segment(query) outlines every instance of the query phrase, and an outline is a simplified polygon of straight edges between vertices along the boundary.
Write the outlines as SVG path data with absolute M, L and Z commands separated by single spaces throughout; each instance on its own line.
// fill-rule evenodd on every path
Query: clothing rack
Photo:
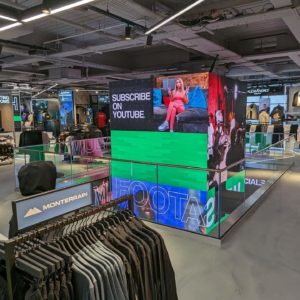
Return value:
M 15 248 L 25 242 L 34 240 L 35 238 L 43 236 L 48 233 L 50 233 L 54 230 L 62 229 L 66 226 L 74 223 L 88 218 L 101 212 L 107 211 L 109 209 L 117 206 L 127 201 L 127 209 L 133 212 L 133 195 L 127 195 L 112 201 L 99 207 L 90 209 L 86 211 L 77 213 L 62 220 L 58 220 L 46 225 L 36 229 L 20 235 L 4 242 L 4 257 L 6 270 L 7 280 L 8 296 L 8 300 L 13 300 L 14 275 L 14 271 L 16 258 L 15 253 Z

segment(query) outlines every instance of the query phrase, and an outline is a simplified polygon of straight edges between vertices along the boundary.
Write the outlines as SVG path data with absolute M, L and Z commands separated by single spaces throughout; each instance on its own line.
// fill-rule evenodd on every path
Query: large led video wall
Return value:
M 112 157 L 135 162 L 112 162 L 112 184 L 113 196 L 116 198 L 126 194 L 133 194 L 135 202 L 135 213 L 142 218 L 178 228 L 206 234 L 210 234 L 216 225 L 216 216 L 218 210 L 215 197 L 218 185 L 225 182 L 227 178 L 225 172 L 220 181 L 214 172 L 206 172 L 207 168 L 220 169 L 243 157 L 244 122 L 242 111 L 245 112 L 246 97 L 237 83 L 225 79 L 217 75 L 206 73 L 198 73 L 176 76 L 160 77 L 155 79 L 120 82 L 110 84 Z M 243 170 L 243 166 L 237 166 L 235 170 L 238 174 Z M 157 166 L 164 163 L 169 166 Z M 189 167 L 196 167 L 201 169 L 194 169 Z M 235 189 L 231 185 L 228 189 Z

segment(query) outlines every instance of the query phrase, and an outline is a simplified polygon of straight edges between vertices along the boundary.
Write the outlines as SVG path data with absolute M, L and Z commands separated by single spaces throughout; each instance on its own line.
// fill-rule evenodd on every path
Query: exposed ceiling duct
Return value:
M 144 1 L 124 0 L 95 1 L 84 6 L 60 13 L 62 15 L 44 16 L 12 29 L 11 36 L 16 38 L 13 42 L 28 43 L 29 47 L 2 43 L 2 56 L 1 61 L 2 75 L 14 80 L 23 80 L 42 81 L 50 83 L 57 78 L 68 83 L 90 81 L 99 80 L 107 82 L 112 78 L 133 78 L 159 73 L 158 60 L 161 68 L 175 72 L 207 69 L 213 58 L 219 55 L 219 59 L 216 65 L 217 71 L 222 72 L 229 69 L 227 76 L 246 78 L 250 76 L 277 79 L 293 74 L 300 70 L 299 33 L 300 23 L 297 7 L 293 6 L 290 0 L 247 0 L 205 1 L 178 21 L 174 20 L 159 29 L 159 33 L 153 34 L 153 39 L 149 43 L 143 33 L 146 28 L 150 28 L 178 10 L 179 4 L 171 0 L 160 0 L 161 10 L 156 9 Z M 7 14 L 15 13 L 24 19 L 34 17 L 34 13 L 41 13 L 41 0 L 24 1 L 20 4 L 0 0 L 0 4 L 6 4 Z M 123 40 L 126 25 L 134 24 L 141 34 L 131 34 L 132 39 L 128 41 Z M 169 59 L 161 60 L 163 47 L 167 47 Z M 58 1 L 49 1 L 49 10 L 58 5 Z M 0 32 L 0 38 L 5 37 L 11 41 L 7 31 Z M 76 1 L 59 1 L 60 7 Z M 283 59 L 282 66 L 271 59 Z M 30 48 L 38 41 L 40 49 Z M 281 36 L 276 36 L 277 28 L 280 28 Z M 7 21 L 1 20 L 0 28 Z M 264 60 L 269 60 L 269 64 L 263 64 Z M 136 73 L 140 70 L 147 70 L 144 72 Z
M 10 55 L 27 56 L 29 56 L 29 51 L 25 49 L 17 48 L 6 46 L 1 46 L 0 44 L 0 54 L 1 56 Z

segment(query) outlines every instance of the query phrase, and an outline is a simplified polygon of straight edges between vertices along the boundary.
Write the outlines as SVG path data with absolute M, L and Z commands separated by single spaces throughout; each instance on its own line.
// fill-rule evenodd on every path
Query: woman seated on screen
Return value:
M 176 85 L 174 90 L 172 92 L 169 88 L 168 94 L 169 92 L 170 102 L 168 109 L 166 119 L 158 128 L 159 131 L 166 131 L 170 129 L 170 133 L 174 131 L 174 126 L 175 118 L 177 114 L 182 112 L 186 109 L 184 105 L 188 103 L 188 92 L 189 88 L 185 89 L 184 87 L 183 80 L 179 77 L 176 81 Z

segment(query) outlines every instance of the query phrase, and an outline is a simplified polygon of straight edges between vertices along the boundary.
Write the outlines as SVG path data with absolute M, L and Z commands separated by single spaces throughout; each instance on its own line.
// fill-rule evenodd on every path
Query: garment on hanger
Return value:
M 276 121 L 283 120 L 284 118 L 284 107 L 280 106 L 282 105 L 276 105 L 278 106 L 274 107 L 271 113 L 271 117 Z
M 269 124 L 270 119 L 270 115 L 265 111 L 262 111 L 259 116 L 259 123 L 264 125 Z
M 257 105 L 253 103 L 247 106 L 246 119 L 253 120 L 257 120 L 259 115 L 258 112 L 259 110 Z
M 0 165 L 4 165 L 11 164 L 13 163 L 14 151 L 14 138 L 8 135 L 6 136 L 0 136 Z
M 162 238 L 159 234 L 134 216 L 130 211 L 120 211 L 87 226 L 77 229 L 71 233 L 67 232 L 61 237 L 55 239 L 48 244 L 44 242 L 30 250 L 31 245 L 22 245 L 22 251 L 16 260 L 16 272 L 19 279 L 16 283 L 18 287 L 15 291 L 14 299 L 19 300 L 27 299 L 106 300 L 177 300 L 175 277 L 166 247 Z M 5 285 L 5 275 L 1 276 L 4 272 L 0 267 L 0 291 Z M 7 299 L 4 291 L 4 296 L 1 300 Z

